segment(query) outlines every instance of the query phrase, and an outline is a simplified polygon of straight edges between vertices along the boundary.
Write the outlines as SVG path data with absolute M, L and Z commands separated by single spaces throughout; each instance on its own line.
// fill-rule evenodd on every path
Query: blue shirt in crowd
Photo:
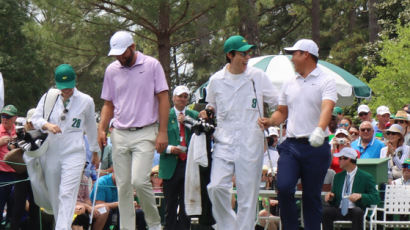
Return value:
M 351 145 L 352 147 L 360 152 L 360 157 L 361 159 L 372 158 L 380 158 L 380 153 L 381 149 L 386 145 L 383 142 L 374 137 L 372 139 L 368 145 L 364 148 L 361 143 L 361 138 L 359 137 L 358 139 L 353 142 L 352 143 Z
M 96 200 L 103 201 L 107 203 L 117 202 L 118 200 L 118 196 L 117 189 L 112 179 L 112 173 L 109 174 L 101 177 L 100 177 L 98 181 L 94 185 L 92 191 L 90 195 L 90 199 L 93 200 L 96 185 L 98 182 L 98 191 L 96 196 Z

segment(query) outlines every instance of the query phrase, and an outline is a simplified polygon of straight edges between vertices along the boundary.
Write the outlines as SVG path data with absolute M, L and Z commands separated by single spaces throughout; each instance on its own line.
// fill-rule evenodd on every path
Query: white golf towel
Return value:
M 203 133 L 199 135 L 193 134 L 191 138 L 187 156 L 187 162 L 185 176 L 185 192 L 184 197 L 186 213 L 188 216 L 193 215 L 201 215 L 202 210 L 201 207 L 201 188 L 200 181 L 199 166 L 208 167 L 208 162 L 206 144 L 206 137 Z

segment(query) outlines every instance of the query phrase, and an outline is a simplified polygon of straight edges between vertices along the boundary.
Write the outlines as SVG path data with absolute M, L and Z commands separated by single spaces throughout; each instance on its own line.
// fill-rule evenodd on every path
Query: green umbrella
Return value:
M 353 75 L 345 70 L 335 65 L 325 61 L 319 60 L 317 65 L 321 69 L 335 80 L 338 94 L 338 100 L 337 105 L 342 106 L 351 105 L 353 102 L 355 97 L 369 99 L 371 96 L 371 90 L 368 86 Z M 295 75 L 293 64 L 292 64 L 290 55 L 268 55 L 252 58 L 249 60 L 248 65 L 253 66 L 262 70 L 267 73 L 272 83 L 278 87 L 281 87 L 284 82 L 294 77 Z

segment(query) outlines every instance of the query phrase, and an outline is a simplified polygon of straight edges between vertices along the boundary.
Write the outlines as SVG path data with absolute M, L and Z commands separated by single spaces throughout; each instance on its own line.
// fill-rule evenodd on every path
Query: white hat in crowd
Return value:
M 178 86 L 174 89 L 173 94 L 173 96 L 178 96 L 184 93 L 187 93 L 189 96 L 190 92 L 188 88 L 189 87 L 183 86 L 185 85 L 181 85 L 179 86 Z
M 269 127 L 268 130 L 268 136 L 279 136 L 279 135 L 278 131 L 276 127 Z
M 347 136 L 348 138 L 349 136 L 349 132 L 347 130 L 343 129 L 337 129 L 335 133 L 335 137 L 336 136 L 341 133 Z
M 344 148 L 338 153 L 334 153 L 335 158 L 336 157 L 340 157 L 343 156 L 347 157 L 351 159 L 355 159 L 357 158 L 357 154 L 356 150 L 350 147 L 346 147 Z
M 391 115 L 389 108 L 386 106 L 379 106 L 377 109 L 377 115 L 382 115 L 387 114 Z
M 306 51 L 313 55 L 317 57 L 319 57 L 319 52 L 318 54 L 319 49 L 317 45 L 313 40 L 307 39 L 301 39 L 294 44 L 293 47 L 287 47 L 283 49 L 289 53 L 292 53 L 297 50 Z
M 31 119 L 34 114 L 36 109 L 35 108 L 31 108 L 31 109 L 27 111 L 26 117 L 26 121 L 29 122 L 31 122 Z
M 399 134 L 403 135 L 403 130 L 402 126 L 401 126 L 398 124 L 394 124 L 392 125 L 386 130 L 384 131 L 386 132 L 390 132 L 401 133 Z
M 358 114 L 363 113 L 361 112 L 369 113 L 370 112 L 370 108 L 366 105 L 362 104 L 364 105 L 360 105 L 358 108 Z
M 115 56 L 122 55 L 126 50 L 126 49 L 134 43 L 131 33 L 124 31 L 118 31 L 111 37 L 110 42 L 110 48 L 111 48 L 108 54 L 108 56 Z

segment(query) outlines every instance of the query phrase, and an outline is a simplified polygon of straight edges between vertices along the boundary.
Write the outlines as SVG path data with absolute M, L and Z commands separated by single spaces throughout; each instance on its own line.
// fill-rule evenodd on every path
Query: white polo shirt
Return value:
M 305 78 L 298 74 L 295 78 L 284 83 L 279 100 L 279 105 L 283 105 L 288 107 L 287 137 L 308 137 L 318 125 L 321 111 L 322 100 L 333 100 L 336 104 L 337 98 L 336 84 L 334 80 L 319 68 L 317 67 Z

